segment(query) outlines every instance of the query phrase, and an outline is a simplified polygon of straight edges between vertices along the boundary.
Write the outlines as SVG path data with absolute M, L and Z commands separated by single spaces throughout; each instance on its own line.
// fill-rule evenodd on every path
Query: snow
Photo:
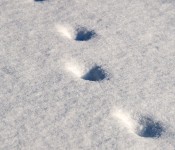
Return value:
M 84 0 L 0 0 L 0 111 L 0 150 L 16 150 L 20 149 L 43 150 L 53 149 L 60 150 L 77 150 L 81 149 L 86 150 L 165 150 L 175 150 L 175 49 L 175 2 L 172 0 L 139 0 L 94 0 L 90 1 Z
M 70 27 L 65 27 L 65 25 L 58 25 L 60 24 L 56 25 L 56 27 L 58 31 L 59 34 L 64 37 L 69 39 L 73 39 L 73 32 L 74 32 L 72 28 Z

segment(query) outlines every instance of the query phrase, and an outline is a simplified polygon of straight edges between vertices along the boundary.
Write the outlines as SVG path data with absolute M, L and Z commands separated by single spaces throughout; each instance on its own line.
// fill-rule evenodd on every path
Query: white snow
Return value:
M 59 34 L 60 32 L 60 35 L 69 39 L 72 39 L 73 37 L 73 29 L 70 28 L 72 27 L 65 27 L 65 25 L 58 25 L 60 24 L 56 25 L 56 27 Z
M 83 72 L 79 65 L 77 64 L 75 63 L 77 62 L 69 62 L 65 64 L 65 66 L 66 70 L 67 70 L 73 74 L 77 77 L 79 77 L 83 76 Z M 70 61 L 70 60 L 69 59 L 69 61 Z
M 125 112 L 124 112 L 118 108 L 114 108 L 117 109 L 113 112 L 112 116 L 113 114 L 113 118 L 114 117 L 120 121 L 123 126 L 127 128 L 129 132 L 134 133 L 135 133 L 135 131 L 137 127 L 137 123 L 132 119 L 130 115 Z
M 0 0 L 0 150 L 95 150 L 175 150 L 175 144 L 175 27 L 175 1 L 171 0 L 64 0 L 45 0 L 41 1 L 27 0 Z

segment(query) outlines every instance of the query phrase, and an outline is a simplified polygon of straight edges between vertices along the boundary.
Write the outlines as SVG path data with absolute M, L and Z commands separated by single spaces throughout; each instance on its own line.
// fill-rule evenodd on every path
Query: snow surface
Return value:
M 175 150 L 175 0 L 35 0 L 0 0 L 0 150 L 120 150 Z

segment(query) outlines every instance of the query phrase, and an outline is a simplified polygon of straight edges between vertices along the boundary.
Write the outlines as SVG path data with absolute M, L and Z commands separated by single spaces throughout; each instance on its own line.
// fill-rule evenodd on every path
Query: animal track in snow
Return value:
M 95 37 L 96 35 L 95 31 L 93 30 L 88 30 L 87 28 L 83 27 L 79 27 L 75 29 L 72 27 L 68 25 L 63 25 L 60 24 L 56 25 L 56 28 L 58 32 L 61 36 L 66 38 L 68 39 L 72 39 L 72 40 L 74 39 L 76 41 L 87 41 Z
M 139 122 L 140 126 L 140 127 L 137 133 L 138 133 L 138 135 L 142 137 L 154 138 L 158 138 L 163 134 L 161 133 L 165 130 L 164 129 L 160 122 L 156 122 L 150 118 L 148 117 L 144 117 L 142 118 L 141 118 Z
M 118 119 L 121 124 L 128 129 L 128 131 L 137 135 L 141 137 L 150 138 L 159 138 L 162 134 L 164 131 L 164 129 L 161 123 L 155 121 L 149 117 L 141 117 L 138 121 L 132 118 L 130 114 L 122 111 L 121 109 L 116 109 L 113 113 L 112 115 L 117 119 Z
M 78 41 L 87 41 L 91 39 L 95 36 L 96 36 L 96 34 L 94 30 L 88 30 L 88 29 L 84 27 L 79 27 L 81 28 L 77 28 L 76 33 L 76 35 L 75 40 Z
M 106 72 L 100 67 L 102 66 L 98 66 L 96 65 L 90 69 L 83 77 L 82 75 L 82 79 L 92 81 L 100 81 L 105 79 L 106 77 L 107 79 L 107 75 Z
M 93 66 L 88 72 L 84 74 L 84 67 L 83 67 L 79 65 L 78 64 L 76 61 L 72 61 L 70 62 L 65 64 L 65 66 L 66 70 L 70 72 L 74 75 L 85 80 L 94 81 L 100 81 L 105 79 L 109 79 L 107 78 L 107 74 L 103 68 L 102 70 L 102 67 L 97 65 Z

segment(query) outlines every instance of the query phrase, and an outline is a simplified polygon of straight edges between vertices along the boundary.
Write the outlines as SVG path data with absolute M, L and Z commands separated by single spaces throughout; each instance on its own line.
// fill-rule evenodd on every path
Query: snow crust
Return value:
M 175 27 L 175 1 L 170 0 L 83 0 L 2 0 L 0 2 L 0 150 L 101 150 L 175 150 L 175 145 Z

